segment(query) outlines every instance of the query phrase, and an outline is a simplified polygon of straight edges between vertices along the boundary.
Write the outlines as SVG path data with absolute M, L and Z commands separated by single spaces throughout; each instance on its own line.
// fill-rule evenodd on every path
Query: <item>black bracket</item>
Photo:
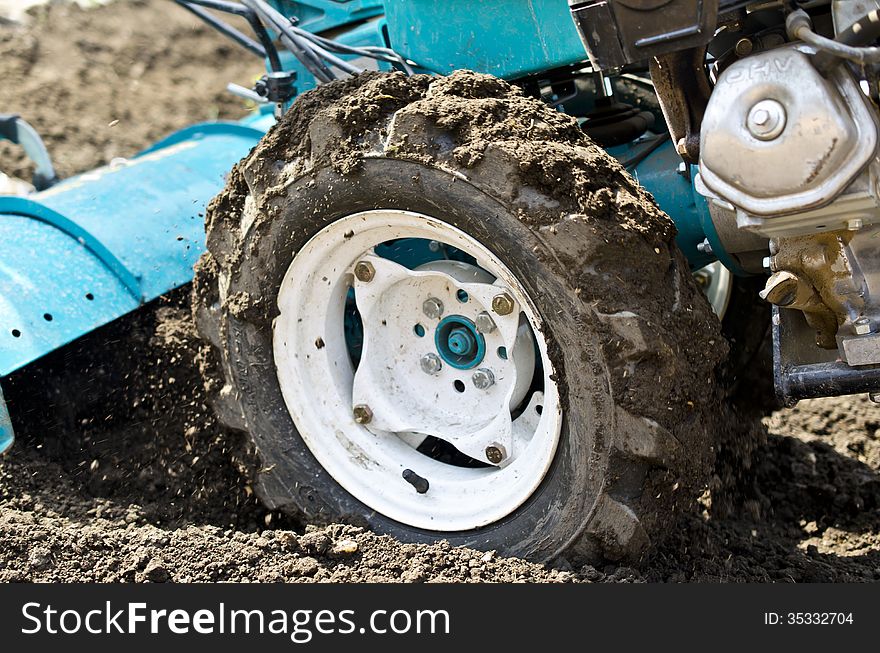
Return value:
M 295 71 L 278 71 L 265 74 L 257 81 L 254 87 L 254 92 L 271 103 L 283 104 L 293 99 L 297 93 L 297 89 L 294 84 L 296 80 L 297 76 Z

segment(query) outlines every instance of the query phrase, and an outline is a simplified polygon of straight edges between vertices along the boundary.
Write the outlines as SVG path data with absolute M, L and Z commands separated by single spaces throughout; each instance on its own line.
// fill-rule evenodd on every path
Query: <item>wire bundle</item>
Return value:
M 270 69 L 275 73 L 282 70 L 276 46 L 269 34 L 270 30 L 276 34 L 281 44 L 322 84 L 345 76 L 361 73 L 364 69 L 336 55 L 348 55 L 367 58 L 387 63 L 409 75 L 414 74 L 411 63 L 391 48 L 372 46 L 350 46 L 312 33 L 296 26 L 296 19 L 288 18 L 264 0 L 243 0 L 239 3 L 226 0 L 174 0 L 179 4 L 250 51 L 268 60 Z M 211 9 L 240 16 L 246 19 L 253 29 L 259 41 L 255 41 L 204 9 Z

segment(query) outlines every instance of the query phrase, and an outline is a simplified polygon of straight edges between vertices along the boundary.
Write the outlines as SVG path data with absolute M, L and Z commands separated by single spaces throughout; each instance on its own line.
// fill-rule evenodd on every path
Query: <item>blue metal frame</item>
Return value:
M 262 137 L 264 129 L 233 123 L 210 123 L 185 129 L 124 164 L 106 167 L 63 181 L 49 190 L 26 197 L 0 197 L 0 239 L 15 246 L 0 249 L 0 378 L 78 337 L 191 280 L 193 266 L 203 250 L 205 205 L 223 187 L 228 170 Z
M 385 4 L 388 38 L 393 48 L 425 69 L 442 74 L 465 68 L 513 79 L 559 67 L 586 62 L 587 55 L 565 2 L 557 0 L 388 0 Z
M 255 145 L 274 120 L 263 111 L 239 123 L 207 123 L 180 130 L 125 163 L 82 174 L 26 198 L 0 196 L 0 241 L 8 244 L 0 250 L 0 378 L 192 279 L 193 266 L 204 248 L 203 214 L 208 201 L 223 188 L 227 171 Z M 270 0 L 285 14 L 298 16 L 301 28 L 329 34 L 347 44 L 391 46 L 429 71 L 441 74 L 466 67 L 510 79 L 587 60 L 566 5 L 559 0 L 446 0 L 440 3 L 433 0 Z M 632 172 L 677 223 L 679 245 L 696 268 L 714 259 L 697 251 L 696 244 L 708 237 L 714 251 L 728 263 L 710 221 L 703 198 L 695 192 L 689 177 L 678 174 L 680 159 L 670 142 L 653 151 Z M 12 443 L 12 427 L 0 392 L 0 453 Z M 297 70 L 299 91 L 314 87 L 314 79 L 293 59 L 285 59 L 285 66 Z M 611 152 L 624 159 L 645 144 L 635 143 Z

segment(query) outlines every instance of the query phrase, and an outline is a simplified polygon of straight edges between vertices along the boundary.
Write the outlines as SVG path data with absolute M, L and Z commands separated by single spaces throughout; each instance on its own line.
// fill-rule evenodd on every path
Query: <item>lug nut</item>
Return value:
M 360 281 L 366 283 L 371 281 L 375 275 L 375 268 L 369 261 L 361 261 L 356 264 L 354 271 L 355 277 Z
M 482 368 L 475 371 L 472 376 L 472 381 L 475 387 L 480 390 L 485 390 L 491 387 L 495 382 L 494 374 L 490 369 Z
M 439 373 L 442 368 L 442 361 L 438 356 L 432 353 L 428 353 L 421 357 L 420 362 L 420 366 L 423 372 L 432 375 Z
M 491 307 L 492 305 L 492 311 L 499 315 L 504 316 L 508 315 L 514 311 L 514 302 L 508 293 L 503 293 L 493 297 Z
M 361 404 L 353 406 L 353 416 L 356 423 L 361 424 L 366 424 L 370 423 L 373 417 L 373 413 L 369 406 L 365 404 Z
M 861 317 L 854 321 L 853 323 L 856 334 L 861 335 L 866 335 L 872 333 L 872 325 L 870 320 L 865 317 Z
M 433 319 L 438 319 L 442 316 L 444 309 L 442 301 L 434 297 L 430 297 L 423 302 L 422 310 L 427 317 Z
M 496 465 L 502 462 L 506 457 L 506 451 L 503 445 L 497 443 L 493 443 L 485 449 L 486 458 L 491 463 Z
M 489 334 L 496 330 L 496 325 L 490 314 L 484 311 L 477 315 L 475 321 L 475 326 L 477 331 L 482 334 Z

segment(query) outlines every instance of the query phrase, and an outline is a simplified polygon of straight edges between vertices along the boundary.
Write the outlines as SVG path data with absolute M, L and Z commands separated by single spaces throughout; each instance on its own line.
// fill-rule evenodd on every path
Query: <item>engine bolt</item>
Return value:
M 472 381 L 475 387 L 480 390 L 486 390 L 492 386 L 495 382 L 494 374 L 488 368 L 480 368 L 473 373 L 472 377 Z
M 738 40 L 735 46 L 735 52 L 739 57 L 743 57 L 747 56 L 753 52 L 754 48 L 754 43 L 748 38 L 742 38 Z
M 354 271 L 355 277 L 360 281 L 366 283 L 370 282 L 375 277 L 375 268 L 369 261 L 361 261 L 356 264 Z
M 422 308 L 423 312 L 428 318 L 435 319 L 439 319 L 442 315 L 444 311 L 444 306 L 441 300 L 434 297 L 430 297 L 423 302 Z
M 356 423 L 361 424 L 366 424 L 370 423 L 373 417 L 373 413 L 370 407 L 365 404 L 358 404 L 353 407 L 353 416 Z
M 866 335 L 872 333 L 872 325 L 870 320 L 866 317 L 862 317 L 855 320 L 853 324 L 856 334 L 861 335 Z
M 787 118 L 785 109 L 782 104 L 775 100 L 766 99 L 758 102 L 750 109 L 747 119 L 747 127 L 752 136 L 760 140 L 768 141 L 777 138 L 785 128 Z
M 491 463 L 496 465 L 502 462 L 506 456 L 506 451 L 503 445 L 497 443 L 493 443 L 485 449 L 486 458 Z
M 432 375 L 439 373 L 442 368 L 442 361 L 438 356 L 432 353 L 428 353 L 421 357 L 420 362 L 420 366 L 423 372 Z
M 513 312 L 514 308 L 514 302 L 508 293 L 503 293 L 493 297 L 491 306 L 493 311 L 498 315 L 505 316 Z
M 477 315 L 475 321 L 475 326 L 478 333 L 487 334 L 494 332 L 497 328 L 495 323 L 490 314 L 484 311 Z

